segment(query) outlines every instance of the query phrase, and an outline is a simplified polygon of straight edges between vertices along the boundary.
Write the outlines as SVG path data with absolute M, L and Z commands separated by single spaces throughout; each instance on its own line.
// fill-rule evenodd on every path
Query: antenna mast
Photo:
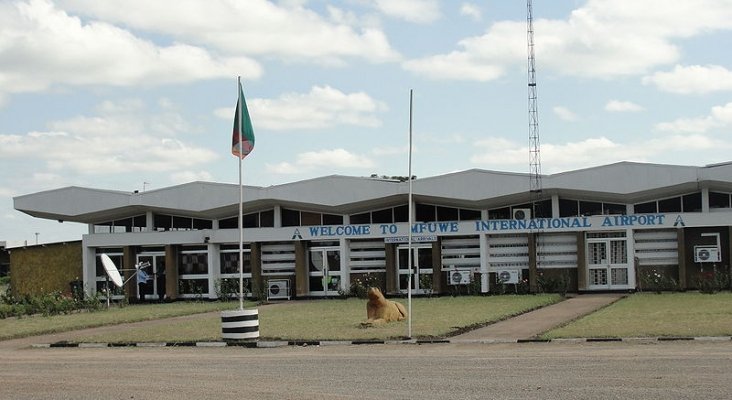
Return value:
M 542 187 L 541 176 L 540 142 L 539 138 L 538 121 L 537 89 L 535 63 L 534 40 L 533 18 L 532 11 L 532 0 L 527 0 L 527 32 L 528 54 L 528 85 L 529 153 L 530 181 L 530 198 L 532 210 L 532 217 L 535 217 L 537 213 L 537 203 L 541 196 Z

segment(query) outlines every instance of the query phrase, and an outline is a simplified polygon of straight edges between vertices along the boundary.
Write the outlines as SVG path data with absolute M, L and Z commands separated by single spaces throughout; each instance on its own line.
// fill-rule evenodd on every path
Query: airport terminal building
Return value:
M 710 273 L 729 273 L 732 221 L 732 163 L 696 167 L 623 162 L 614 164 L 543 176 L 541 198 L 532 205 L 528 175 L 475 169 L 413 180 L 412 281 L 409 285 L 408 182 L 366 177 L 329 176 L 269 187 L 245 186 L 243 208 L 244 276 L 250 287 L 266 288 L 269 298 L 302 298 L 336 296 L 348 290 L 353 282 L 374 276 L 390 294 L 426 294 L 458 293 L 469 285 L 482 294 L 521 287 L 533 292 L 542 290 L 547 281 L 567 277 L 570 292 L 638 290 L 648 276 L 662 277 L 679 289 L 697 289 L 700 279 Z M 39 218 L 87 223 L 90 231 L 82 238 L 83 280 L 88 292 L 104 287 L 106 279 L 99 255 L 108 254 L 128 277 L 137 262 L 149 262 L 149 282 L 138 288 L 133 279 L 124 286 L 124 296 L 137 299 L 141 290 L 146 299 L 217 298 L 226 279 L 238 279 L 239 239 L 238 221 L 239 185 L 233 184 L 195 182 L 144 192 L 130 192 L 70 187 L 15 197 L 15 209 Z

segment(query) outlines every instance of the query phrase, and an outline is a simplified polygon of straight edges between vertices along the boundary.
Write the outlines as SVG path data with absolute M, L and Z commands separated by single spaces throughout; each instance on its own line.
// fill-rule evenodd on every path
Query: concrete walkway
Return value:
M 512 318 L 450 338 L 450 342 L 501 341 L 532 339 L 547 331 L 600 309 L 622 298 L 626 294 L 609 293 L 611 294 L 588 294 L 578 295 L 553 305 L 549 306 Z

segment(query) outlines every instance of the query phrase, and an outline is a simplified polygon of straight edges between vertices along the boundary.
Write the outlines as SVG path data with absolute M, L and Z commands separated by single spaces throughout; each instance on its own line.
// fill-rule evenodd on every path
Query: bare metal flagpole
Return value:
M 411 339 L 412 335 L 412 281 L 413 277 L 412 272 L 413 265 L 412 256 L 413 258 L 412 249 L 413 201 L 412 200 L 413 193 L 412 188 L 412 128 L 413 90 L 410 88 L 409 111 L 409 129 L 408 170 L 408 185 L 409 189 L 408 196 L 408 266 L 409 270 L 408 277 L 408 332 L 407 337 Z
M 243 219 L 242 215 L 243 211 L 243 194 L 242 173 L 243 133 L 242 129 L 243 117 L 243 109 L 244 105 L 241 96 L 242 92 L 241 83 L 241 78 L 238 76 L 238 93 L 237 110 L 239 143 L 238 141 L 239 151 L 238 159 L 239 165 L 239 213 L 238 218 L 239 240 L 239 296 L 240 310 L 244 310 L 243 279 Z

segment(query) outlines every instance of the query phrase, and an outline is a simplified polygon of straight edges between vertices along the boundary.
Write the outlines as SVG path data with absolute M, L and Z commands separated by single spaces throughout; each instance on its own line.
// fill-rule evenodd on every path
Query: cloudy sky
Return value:
M 87 229 L 84 225 L 38 220 L 14 210 L 12 197 L 71 185 L 128 191 L 155 189 L 196 180 L 237 183 L 237 162 L 230 149 L 237 76 L 241 76 L 256 136 L 255 150 L 244 162 L 244 184 L 268 186 L 326 175 L 406 175 L 410 89 L 414 89 L 414 174 L 423 177 L 474 168 L 528 173 L 526 2 L 522 0 L 447 1 L 431 0 L 193 0 L 101 2 L 96 0 L 0 0 L 0 241 L 36 240 L 47 242 L 78 239 Z M 542 172 L 553 173 L 626 160 L 699 166 L 732 160 L 732 0 L 533 0 Z

